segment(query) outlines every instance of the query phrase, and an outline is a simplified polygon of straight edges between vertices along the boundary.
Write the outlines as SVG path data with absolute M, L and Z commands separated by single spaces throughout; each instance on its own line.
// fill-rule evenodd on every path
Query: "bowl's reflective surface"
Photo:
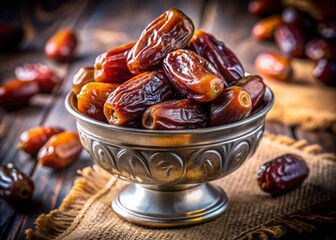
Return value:
M 266 114 L 270 109 L 273 103 L 273 95 L 268 87 L 264 97 L 264 106 L 249 117 L 241 121 L 217 127 L 189 130 L 165 131 L 128 128 L 114 126 L 93 120 L 79 113 L 76 107 L 76 96 L 71 93 L 67 96 L 66 106 L 70 113 L 76 117 L 78 130 L 83 147 L 90 155 L 93 161 L 110 173 L 120 178 L 136 183 L 136 186 L 132 184 L 119 193 L 113 202 L 113 209 L 122 217 L 132 222 L 154 226 L 177 226 L 198 223 L 208 220 L 223 212 L 227 204 L 226 194 L 220 189 L 205 183 L 225 176 L 239 168 L 243 162 L 252 156 L 256 150 L 263 134 Z

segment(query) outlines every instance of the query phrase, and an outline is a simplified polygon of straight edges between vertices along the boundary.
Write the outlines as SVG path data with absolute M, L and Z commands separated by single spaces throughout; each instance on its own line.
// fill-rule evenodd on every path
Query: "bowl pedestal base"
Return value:
M 227 208 L 228 200 L 224 191 L 220 188 L 209 183 L 204 183 L 200 184 L 190 184 L 170 186 L 162 186 L 131 184 L 122 189 L 114 199 L 112 203 L 113 210 L 122 218 L 130 222 L 142 225 L 156 227 L 174 227 L 192 225 L 208 221 L 218 216 Z

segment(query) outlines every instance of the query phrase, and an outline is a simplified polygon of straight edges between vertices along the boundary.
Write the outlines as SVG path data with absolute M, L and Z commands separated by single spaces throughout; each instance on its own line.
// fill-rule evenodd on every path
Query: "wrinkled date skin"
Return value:
M 142 117 L 142 127 L 149 129 L 172 130 L 190 129 L 202 128 L 206 126 L 207 121 L 205 112 L 200 105 L 200 104 L 190 99 L 184 99 L 180 100 L 172 100 L 159 103 L 147 108 Z
M 164 61 L 163 67 L 166 74 L 169 79 L 175 87 L 175 88 L 181 92 L 181 94 L 198 102 L 206 102 L 211 101 L 217 97 L 223 91 L 224 87 L 224 81 L 222 77 L 215 67 L 208 61 L 190 50 L 182 50 L 177 50 L 168 54 Z
M 29 104 L 29 100 L 40 91 L 38 82 L 36 81 L 23 81 L 19 80 L 15 79 L 17 80 L 12 80 L 1 86 L 0 87 L 0 107 L 2 107 L 7 110 L 16 110 L 20 108 L 22 108 L 28 105 Z
M 77 96 L 77 102 L 78 110 L 83 114 L 94 119 L 99 121 L 106 122 L 106 118 L 103 111 L 105 102 L 111 92 L 113 92 L 120 84 L 111 83 L 95 82 L 90 82 L 85 85 Z
M 256 24 L 253 28 L 252 31 L 252 35 L 255 39 L 260 40 L 268 40 L 273 39 L 274 32 L 276 28 L 282 24 L 282 20 L 280 15 L 274 15 L 261 20 L 258 22 Z
M 150 106 L 166 100 L 172 99 L 174 95 L 173 90 L 169 82 L 162 71 L 152 71 L 150 72 L 146 72 L 138 75 L 120 85 L 117 89 L 110 94 L 104 105 L 104 114 L 110 124 L 117 125 L 124 125 L 135 120 L 135 119 L 140 118 L 145 109 Z
M 264 94 L 266 89 L 266 86 L 263 81 L 261 77 L 257 75 L 249 75 L 237 81 L 234 85 L 237 86 L 241 87 L 246 91 L 248 92 L 251 98 L 252 104 L 252 110 L 254 110 L 259 107 L 262 103 Z
M 39 163 L 43 166 L 49 167 L 56 170 L 60 169 L 65 167 L 76 160 L 79 156 L 82 149 L 82 146 L 80 142 L 78 134 L 75 132 L 69 131 L 65 131 L 51 137 L 43 146 L 40 150 L 37 158 Z
M 42 93 L 51 93 L 56 86 L 60 81 L 60 79 L 56 72 L 49 67 L 43 64 L 37 63 L 39 64 L 27 64 L 15 68 L 15 72 L 16 78 L 22 81 L 28 81 L 33 80 L 37 81 L 39 86 L 41 94 Z
M 275 30 L 274 34 L 274 38 L 276 43 L 280 50 L 285 56 L 292 57 L 302 57 L 304 56 L 305 46 L 305 39 L 303 34 L 299 28 L 292 24 L 282 24 Z
M 258 172 L 257 176 L 257 180 L 259 185 L 262 190 L 274 196 L 280 195 L 285 193 L 301 185 L 304 180 L 305 180 L 309 173 L 309 169 L 305 161 L 299 156 L 291 154 L 287 154 L 276 158 L 262 165 Z
M 305 52 L 306 56 L 315 61 L 316 61 L 322 58 L 336 58 L 336 43 L 333 42 L 329 40 L 327 40 L 320 38 L 315 38 L 317 39 L 313 39 L 308 42 L 305 48 Z
M 85 67 L 81 67 L 77 73 L 74 76 L 72 81 L 73 85 L 73 91 L 75 95 L 79 94 L 83 86 L 88 83 L 94 81 L 94 67 L 88 66 L 83 66 Z
M 20 135 L 19 141 L 17 147 L 18 149 L 23 151 L 29 154 L 30 156 L 35 158 L 37 155 L 42 146 L 53 136 L 59 133 L 64 131 L 64 129 L 60 127 L 39 126 L 25 131 Z
M 258 72 L 263 75 L 268 77 L 282 81 L 289 81 L 293 75 L 293 71 L 292 66 L 290 60 L 278 54 L 270 52 L 263 52 L 258 55 L 255 60 L 255 67 Z
M 6 52 L 16 50 L 19 46 L 24 36 L 24 32 L 22 28 L 17 26 L 15 26 L 8 24 L 0 24 L 0 51 Z
M 326 59 L 324 58 L 317 61 L 315 66 L 313 70 L 313 76 L 317 79 L 324 84 L 329 86 L 336 87 L 336 59 Z
M 212 35 L 201 30 L 197 30 L 188 44 L 188 48 L 194 51 L 199 55 L 205 58 L 217 68 L 222 75 L 225 81 L 224 83 L 226 87 L 227 86 L 234 81 L 239 79 L 244 76 L 244 70 L 242 65 L 234 53 L 222 42 L 218 40 Z
M 252 110 L 252 102 L 250 96 L 247 91 L 240 87 L 236 86 L 230 86 L 232 87 L 225 88 L 219 97 L 213 101 L 209 103 L 210 117 L 210 126 L 216 126 L 241 120 L 249 116 Z
M 11 163 L 7 163 L 6 165 L 0 166 L 0 196 L 6 200 L 11 203 L 22 203 L 31 200 L 34 190 L 34 184 L 32 180 L 15 166 Z
M 136 42 L 133 42 L 117 47 L 106 52 L 98 56 L 95 61 L 94 68 L 94 75 L 95 81 L 99 82 L 116 83 L 122 83 L 128 80 L 134 76 L 129 70 L 127 66 L 127 55 L 132 48 Z
M 170 52 L 185 47 L 192 36 L 194 31 L 194 26 L 190 18 L 187 17 L 182 11 L 175 9 L 170 9 L 161 15 L 146 27 L 139 39 L 129 53 L 127 59 L 129 70 L 134 74 L 138 74 L 150 70 L 156 70 L 161 63 L 164 57 Z
M 74 31 L 70 29 L 61 29 L 52 36 L 51 37 L 47 42 L 45 46 L 45 52 L 46 56 L 56 61 L 61 62 L 66 62 L 72 59 L 78 42 L 77 37 Z

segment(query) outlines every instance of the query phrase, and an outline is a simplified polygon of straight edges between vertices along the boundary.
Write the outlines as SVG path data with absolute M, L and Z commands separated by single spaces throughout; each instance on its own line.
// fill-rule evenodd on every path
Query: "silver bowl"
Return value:
M 236 170 L 249 158 L 254 154 L 263 135 L 266 115 L 271 108 L 274 100 L 272 91 L 267 87 L 264 97 L 264 106 L 244 120 L 220 126 L 200 129 L 171 131 L 165 130 L 147 130 L 113 126 L 90 118 L 80 113 L 77 109 L 77 102 L 76 97 L 72 92 L 67 95 L 65 104 L 68 111 L 76 117 L 77 126 L 81 142 L 84 148 L 90 155 L 94 162 L 113 175 L 131 183 L 118 193 L 112 202 L 112 208 L 120 217 L 134 223 L 150 226 L 161 227 L 171 227 L 198 224 L 214 218 L 220 214 L 227 208 L 228 200 L 224 190 L 207 182 L 226 176 Z

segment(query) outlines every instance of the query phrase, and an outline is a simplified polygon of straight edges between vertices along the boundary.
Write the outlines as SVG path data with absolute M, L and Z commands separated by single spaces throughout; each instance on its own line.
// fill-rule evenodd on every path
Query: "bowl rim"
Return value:
M 244 119 L 239 121 L 218 126 L 201 128 L 193 129 L 171 130 L 154 130 L 134 128 L 129 127 L 117 126 L 102 122 L 91 118 L 82 114 L 78 110 L 74 105 L 74 99 L 75 95 L 71 90 L 67 95 L 65 99 L 65 106 L 68 112 L 72 114 L 76 119 L 79 119 L 87 123 L 100 127 L 115 131 L 148 134 L 199 134 L 219 131 L 226 130 L 238 127 L 249 123 L 260 118 L 264 115 L 270 110 L 274 103 L 274 94 L 272 90 L 267 86 L 266 87 L 264 97 L 264 99 L 266 94 L 270 95 L 270 99 L 267 104 L 261 109 L 252 115 Z

